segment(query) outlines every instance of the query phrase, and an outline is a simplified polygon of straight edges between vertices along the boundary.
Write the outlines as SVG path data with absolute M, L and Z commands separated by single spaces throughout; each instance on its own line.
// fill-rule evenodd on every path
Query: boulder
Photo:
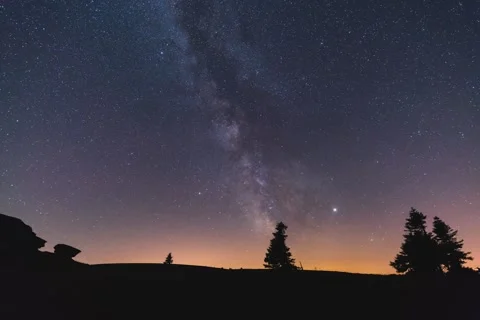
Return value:
M 66 259 L 72 259 L 81 252 L 81 250 L 65 244 L 56 244 L 54 248 L 54 252 L 56 256 Z

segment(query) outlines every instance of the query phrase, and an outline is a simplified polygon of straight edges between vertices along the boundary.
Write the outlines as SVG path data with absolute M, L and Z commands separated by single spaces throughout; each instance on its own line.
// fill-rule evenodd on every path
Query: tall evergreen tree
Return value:
M 273 234 L 273 237 L 270 242 L 270 246 L 268 247 L 264 261 L 264 267 L 268 269 L 277 270 L 295 270 L 299 269 L 295 266 L 295 259 L 293 259 L 291 254 L 290 249 L 286 244 L 286 237 L 287 239 L 286 231 L 288 227 L 282 222 L 279 222 L 276 226 L 276 230 Z
M 474 259 L 470 256 L 470 252 L 463 252 L 463 240 L 458 240 L 457 235 L 458 231 L 453 229 L 438 217 L 434 217 L 433 228 L 433 233 L 437 246 L 437 251 L 439 262 L 444 270 L 448 272 L 452 272 L 461 270 L 466 262 Z
M 164 264 L 168 264 L 169 265 L 173 264 L 173 257 L 171 253 L 168 253 L 168 254 L 164 262 Z
M 401 250 L 390 264 L 398 273 L 428 273 L 440 271 L 440 266 L 437 259 L 435 242 L 431 233 L 427 232 L 426 227 L 426 216 L 414 208 L 411 208 L 405 226 L 405 232 L 403 236 L 404 240 L 401 246 Z

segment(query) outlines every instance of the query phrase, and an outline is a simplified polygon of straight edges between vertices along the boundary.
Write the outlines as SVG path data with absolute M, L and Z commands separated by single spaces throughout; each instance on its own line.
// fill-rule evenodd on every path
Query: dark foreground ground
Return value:
M 396 276 L 367 275 L 314 271 L 303 271 L 290 274 L 279 273 L 263 270 L 228 270 L 194 266 L 142 264 L 91 265 L 70 272 L 1 272 L 0 287 L 0 319 L 160 319 L 164 318 L 233 319 L 398 319 L 480 319 L 480 277 L 472 275 L 452 278 L 418 279 Z

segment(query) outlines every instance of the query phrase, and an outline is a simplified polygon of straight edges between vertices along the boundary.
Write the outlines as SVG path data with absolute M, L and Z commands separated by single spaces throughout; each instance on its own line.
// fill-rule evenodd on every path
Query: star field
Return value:
M 307 268 L 368 272 L 394 272 L 387 264 L 399 248 L 404 219 L 412 205 L 431 218 L 436 214 L 459 231 L 467 250 L 480 255 L 480 5 L 474 1 L 403 1 L 388 4 L 382 1 L 217 1 L 175 0 L 56 2 L 52 1 L 0 1 L 0 212 L 21 218 L 47 241 L 47 250 L 60 242 L 82 249 L 79 260 L 91 263 L 114 262 L 162 262 L 167 253 L 172 251 L 177 263 L 237 267 L 261 267 L 274 222 L 282 220 L 289 226 L 289 245 L 295 258 Z

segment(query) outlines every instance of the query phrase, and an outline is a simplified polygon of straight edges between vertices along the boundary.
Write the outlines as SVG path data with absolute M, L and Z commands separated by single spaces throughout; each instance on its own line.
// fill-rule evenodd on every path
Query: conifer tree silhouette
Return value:
M 440 265 L 438 261 L 436 250 L 436 244 L 431 233 L 427 232 L 426 227 L 426 216 L 412 207 L 409 213 L 405 226 L 405 232 L 403 236 L 404 240 L 401 246 L 401 250 L 390 264 L 398 273 L 429 273 L 441 271 Z
M 463 252 L 463 240 L 459 240 L 456 238 L 458 231 L 453 229 L 438 217 L 434 217 L 433 230 L 434 239 L 437 245 L 437 250 L 438 258 L 443 270 L 449 272 L 453 272 L 462 270 L 465 263 L 469 260 L 473 260 L 469 252 Z
M 173 257 L 171 253 L 168 253 L 168 254 L 164 262 L 164 264 L 168 264 L 169 265 L 173 264 Z
M 268 247 L 264 261 L 264 267 L 268 269 L 277 270 L 286 270 L 290 271 L 299 269 L 295 265 L 295 259 L 293 259 L 291 254 L 290 249 L 286 244 L 286 237 L 287 239 L 286 231 L 288 227 L 282 222 L 278 222 L 276 226 L 276 230 L 273 234 L 273 237 L 270 242 L 270 246 Z

